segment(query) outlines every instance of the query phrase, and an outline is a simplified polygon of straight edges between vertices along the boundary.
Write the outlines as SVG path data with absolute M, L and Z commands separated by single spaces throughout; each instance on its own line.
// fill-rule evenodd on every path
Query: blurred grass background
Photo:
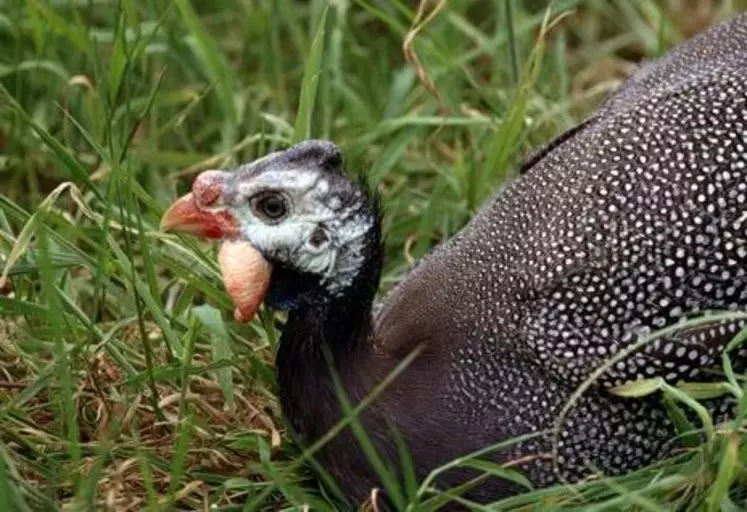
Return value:
M 386 216 L 387 257 L 384 290 L 431 246 L 459 230 L 484 200 L 515 174 L 521 160 L 553 136 L 577 123 L 644 59 L 653 59 L 692 34 L 747 8 L 747 0 L 556 0 L 403 1 L 395 0 L 191 0 L 0 0 L 0 266 L 4 269 L 0 299 L 0 510 L 278 510 L 327 510 L 337 506 L 298 462 L 295 445 L 285 438 L 271 366 L 278 335 L 268 312 L 250 326 L 236 326 L 216 269 L 214 246 L 158 233 L 159 216 L 174 197 L 185 192 L 198 171 L 246 162 L 301 137 L 330 138 L 342 146 L 351 172 L 366 172 L 382 191 Z M 588 510 L 666 510 L 666 503 L 726 511 L 734 502 L 721 487 L 745 478 L 743 462 L 730 464 L 726 481 L 704 454 L 699 460 L 574 492 L 561 489 L 495 505 L 495 511 L 510 508 Z M 713 462 L 745 455 L 743 439 L 728 437 Z

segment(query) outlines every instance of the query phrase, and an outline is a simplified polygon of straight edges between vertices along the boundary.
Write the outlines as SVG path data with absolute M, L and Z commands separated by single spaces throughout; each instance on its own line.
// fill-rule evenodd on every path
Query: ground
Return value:
M 158 232 L 158 221 L 166 206 L 203 169 L 234 166 L 306 136 L 332 139 L 343 147 L 350 172 L 366 172 L 383 194 L 388 255 L 382 292 L 432 245 L 458 231 L 485 198 L 516 173 L 517 163 L 536 147 L 582 118 L 643 59 L 653 58 L 707 26 L 747 8 L 745 0 L 594 1 L 501 1 L 295 0 L 261 1 L 115 0 L 5 0 L 0 13 L 0 265 L 4 271 L 0 299 L 0 510 L 278 510 L 333 510 L 336 505 L 320 487 L 284 429 L 272 369 L 278 334 L 269 311 L 247 327 L 231 321 L 231 304 L 217 275 L 214 246 Z M 712 442 L 681 459 L 621 479 L 592 482 L 579 489 L 558 488 L 495 504 L 495 510 L 569 507 L 575 510 L 668 509 L 738 510 L 745 494 L 747 447 L 745 432 L 722 428 Z M 410 510 L 430 510 L 427 491 Z

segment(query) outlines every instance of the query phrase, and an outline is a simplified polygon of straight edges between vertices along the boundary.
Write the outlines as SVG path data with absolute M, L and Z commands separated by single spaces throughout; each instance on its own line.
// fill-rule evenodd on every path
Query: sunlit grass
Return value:
M 516 174 L 520 160 L 553 136 L 578 122 L 644 58 L 653 58 L 692 33 L 747 6 L 744 0 L 715 3 L 627 1 L 556 1 L 548 11 L 546 1 L 451 1 L 427 23 L 416 23 L 417 3 L 397 1 L 230 1 L 0 0 L 0 264 L 10 279 L 0 299 L 0 510 L 88 510 L 99 504 L 114 510 L 215 509 L 341 508 L 332 490 L 321 490 L 304 454 L 285 437 L 272 366 L 278 338 L 269 311 L 247 327 L 231 321 L 231 303 L 220 282 L 214 246 L 157 231 L 163 209 L 203 169 L 234 166 L 305 137 L 331 138 L 343 147 L 350 172 L 367 172 L 383 194 L 387 256 L 383 291 L 433 245 L 455 233 L 503 182 Z M 729 428 L 718 427 L 710 443 L 694 453 L 626 477 L 532 492 L 496 504 L 494 509 L 660 510 L 677 506 L 729 511 L 739 509 L 745 482 L 747 398 L 742 397 L 741 418 Z M 426 480 L 400 492 L 416 511 L 431 510 L 457 496 L 433 491 Z M 519 479 L 510 469 L 481 465 L 484 471 Z M 453 464 L 481 464 L 465 457 Z

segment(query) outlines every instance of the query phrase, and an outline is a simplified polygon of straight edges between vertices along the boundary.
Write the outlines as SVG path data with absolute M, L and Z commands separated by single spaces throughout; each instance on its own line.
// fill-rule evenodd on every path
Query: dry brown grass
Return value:
M 185 475 L 204 473 L 233 478 L 260 479 L 247 463 L 257 460 L 256 447 L 242 446 L 236 440 L 242 435 L 251 434 L 263 437 L 275 455 L 279 451 L 282 433 L 276 405 L 250 381 L 238 377 L 234 383 L 234 408 L 228 409 L 220 387 L 211 377 L 197 375 L 189 378 L 185 393 L 175 381 L 157 383 L 158 406 L 164 417 L 161 421 L 143 391 L 134 393 L 122 370 L 102 351 L 87 357 L 88 372 L 82 373 L 74 395 L 81 441 L 92 454 L 84 456 L 76 472 L 85 477 L 101 460 L 102 449 L 107 458 L 100 471 L 96 493 L 104 510 L 116 511 L 141 511 L 146 502 L 147 491 L 136 450 L 147 453 L 150 457 L 167 461 L 171 460 L 180 426 L 180 408 L 186 404 L 190 411 L 190 422 L 193 427 L 185 463 Z M 65 441 L 57 437 L 61 419 L 55 414 L 54 389 L 45 388 L 23 404 L 23 418 L 16 418 L 14 434 L 45 451 L 65 451 Z M 17 350 L 13 341 L 22 338 L 20 325 L 13 322 L 1 322 L 0 330 L 0 402 L 16 401 L 33 379 L 35 372 Z M 198 478 L 188 478 L 177 491 L 175 500 L 198 510 L 207 509 L 208 491 L 214 487 Z M 156 493 L 166 496 L 171 483 L 169 466 L 151 465 Z M 26 482 L 42 487 L 53 485 L 30 465 L 21 465 L 17 468 Z M 213 505 L 227 505 L 240 503 L 246 492 L 225 490 Z M 195 369 L 212 363 L 208 354 L 197 354 L 191 363 Z M 72 496 L 72 481 L 65 481 L 55 491 L 61 496 Z M 80 504 L 62 498 L 61 503 L 66 510 L 77 510 Z M 163 351 L 158 352 L 157 368 L 168 364 Z M 134 345 L 139 343 L 136 329 L 131 329 L 128 334 Z M 8 443 L 10 450 L 23 450 L 21 443 Z M 157 327 L 150 325 L 152 332 L 157 334 Z

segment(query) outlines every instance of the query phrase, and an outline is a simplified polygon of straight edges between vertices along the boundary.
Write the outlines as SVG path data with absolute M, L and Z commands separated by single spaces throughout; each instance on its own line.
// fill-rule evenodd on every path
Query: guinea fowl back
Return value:
M 674 324 L 684 316 L 710 309 L 743 309 L 747 304 L 747 210 L 747 14 L 743 14 L 687 41 L 660 60 L 644 65 L 586 121 L 585 126 L 542 156 L 523 175 L 504 187 L 454 238 L 428 256 L 385 298 L 375 325 L 379 347 L 407 345 L 407 332 L 430 333 L 427 342 L 440 346 L 449 362 L 441 399 L 444 409 L 458 415 L 465 448 L 478 448 L 505 438 L 551 428 L 555 417 L 576 387 L 604 362 L 651 331 Z M 706 368 L 719 366 L 721 350 L 743 325 L 740 321 L 680 331 L 651 344 L 607 371 L 573 408 L 561 436 L 558 464 L 567 479 L 583 478 L 594 465 L 613 475 L 649 463 L 667 451 L 675 432 L 656 398 L 621 399 L 604 389 L 635 379 L 661 376 L 672 382 L 682 379 L 706 380 Z M 524 465 L 535 484 L 546 485 L 558 481 L 548 457 L 539 457 Z M 545 438 L 527 442 L 505 456 L 515 458 L 549 453 L 550 443 Z M 726 412 L 732 404 L 725 400 L 708 404 L 718 415 Z M 743 349 L 736 358 L 744 366 L 747 356 Z

